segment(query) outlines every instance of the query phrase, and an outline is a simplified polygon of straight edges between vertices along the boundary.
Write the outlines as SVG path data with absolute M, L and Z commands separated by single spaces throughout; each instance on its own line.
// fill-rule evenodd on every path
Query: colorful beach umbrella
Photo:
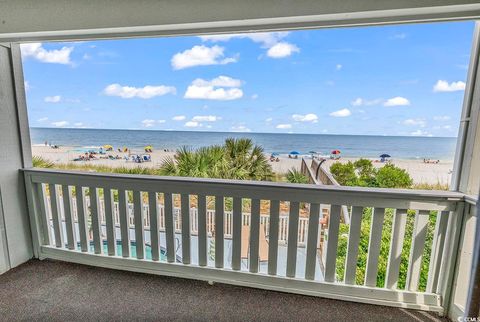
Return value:
M 380 155 L 380 158 L 388 158 L 392 157 L 388 154 L 384 154 Z
M 113 146 L 108 144 L 107 144 L 102 147 L 108 151 L 111 150 L 113 150 Z
M 342 152 L 339 150 L 333 150 L 332 149 L 331 154 L 337 155 L 335 154 L 339 154 Z
M 300 153 L 296 151 L 292 151 L 288 154 L 293 155 L 299 155 Z

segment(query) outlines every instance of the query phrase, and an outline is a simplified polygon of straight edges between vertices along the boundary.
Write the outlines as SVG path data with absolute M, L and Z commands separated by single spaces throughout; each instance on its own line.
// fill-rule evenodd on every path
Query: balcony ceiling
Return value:
M 480 4 L 474 0 L 403 0 L 389 1 L 367 0 L 281 0 L 214 0 L 206 1 L 162 0 L 124 1 L 112 0 L 95 1 L 17 0 L 0 0 L 0 41 L 27 41 L 126 37 L 170 34 L 187 34 L 207 32 L 224 32 L 281 29 L 290 28 L 392 23 L 420 21 L 432 21 L 458 19 L 472 19 L 480 17 Z

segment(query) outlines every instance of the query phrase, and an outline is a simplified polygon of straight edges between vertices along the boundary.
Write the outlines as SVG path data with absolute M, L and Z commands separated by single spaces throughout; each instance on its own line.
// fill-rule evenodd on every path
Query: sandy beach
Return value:
M 130 161 L 126 161 L 124 157 L 128 157 L 128 153 L 112 151 L 101 157 L 110 155 L 114 157 L 117 156 L 121 159 L 113 160 L 106 158 L 97 158 L 101 155 L 96 155 L 97 159 L 89 161 L 72 161 L 84 152 L 85 148 L 79 149 L 80 148 L 62 146 L 56 149 L 54 149 L 49 146 L 32 146 L 32 155 L 38 156 L 56 163 L 66 164 L 67 163 L 105 165 L 115 167 L 136 167 L 140 166 L 145 167 L 158 167 L 166 157 L 173 157 L 176 152 L 172 151 L 155 150 L 151 154 L 151 162 L 137 163 Z M 451 174 L 453 167 L 453 162 L 440 160 L 439 164 L 428 163 L 424 163 L 423 160 L 392 159 L 392 163 L 401 168 L 405 169 L 412 177 L 415 183 L 442 184 L 448 184 L 451 179 Z M 279 155 L 279 162 L 270 162 L 275 173 L 286 173 L 289 169 L 294 168 L 300 169 L 301 163 L 301 156 L 297 159 L 291 159 L 286 155 Z M 329 167 L 335 162 L 345 162 L 357 160 L 359 158 L 342 158 L 339 160 L 327 160 L 325 165 Z M 143 154 L 144 150 L 131 150 L 130 153 L 135 154 Z M 385 164 L 379 163 L 374 163 L 374 167 L 381 167 Z M 307 163 L 310 164 L 311 160 L 307 158 Z

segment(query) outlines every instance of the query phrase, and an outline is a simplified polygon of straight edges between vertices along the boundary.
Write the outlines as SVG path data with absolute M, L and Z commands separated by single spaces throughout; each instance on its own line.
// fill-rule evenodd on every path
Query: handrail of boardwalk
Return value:
M 309 178 L 310 182 L 318 185 L 322 185 L 341 186 L 335 179 L 332 174 L 322 167 L 318 160 L 312 159 L 311 166 L 308 166 L 306 160 L 302 157 L 301 172 Z M 349 224 L 350 222 L 350 216 L 349 212 L 348 207 L 342 205 L 341 215 L 342 213 L 342 218 L 344 223 Z
M 92 173 L 43 169 L 24 169 L 35 256 L 98 266 L 226 283 L 361 302 L 421 309 L 442 312 L 442 287 L 449 260 L 445 254 L 450 253 L 447 226 L 448 218 L 454 218 L 464 202 L 464 195 L 456 192 L 345 187 L 211 179 Z M 357 265 L 361 221 L 364 208 L 372 208 L 371 223 L 365 277 L 358 286 Z M 351 221 L 348 227 L 348 243 L 343 276 L 337 274 L 337 251 L 340 235 L 340 215 L 342 206 L 352 207 Z M 377 284 L 384 217 L 391 208 L 393 212 L 388 261 L 384 285 Z M 407 217 L 414 221 L 405 288 L 399 289 L 400 260 L 404 242 Z M 420 289 L 423 253 L 427 240 L 427 229 L 433 216 L 435 221 L 425 289 Z M 279 245 L 280 210 L 286 203 L 288 211 L 288 235 L 286 245 Z M 268 260 L 261 263 L 259 253 L 261 247 L 260 230 L 265 223 L 269 225 L 268 248 Z M 299 224 L 302 211 L 307 211 L 308 225 L 305 250 L 298 247 Z M 241 257 L 243 225 L 249 226 L 248 258 Z M 231 245 L 226 242 L 225 215 L 228 207 L 232 209 Z M 328 238 L 322 241 L 325 254 L 324 267 L 320 267 L 318 254 L 320 233 L 324 228 Z M 320 204 L 330 204 L 328 227 L 320 225 Z M 245 198 L 249 201 L 249 223 L 242 222 Z M 268 223 L 261 221 L 264 201 L 268 202 Z M 163 207 L 165 231 L 160 231 L 159 211 Z M 119 205 L 119 228 L 115 223 L 114 212 L 115 202 Z M 197 216 L 191 217 L 191 202 L 195 199 Z M 133 226 L 127 208 L 129 203 L 133 203 Z M 214 215 L 209 223 L 207 213 L 213 211 L 209 203 L 213 200 Z M 210 238 L 207 233 L 207 225 L 213 225 L 214 233 Z M 191 233 L 192 220 L 196 222 L 197 236 Z M 149 216 L 149 232 L 144 228 L 145 216 Z M 157 211 L 143 211 L 144 203 Z M 175 216 L 181 216 L 176 228 Z M 104 209 L 104 220 L 99 209 Z

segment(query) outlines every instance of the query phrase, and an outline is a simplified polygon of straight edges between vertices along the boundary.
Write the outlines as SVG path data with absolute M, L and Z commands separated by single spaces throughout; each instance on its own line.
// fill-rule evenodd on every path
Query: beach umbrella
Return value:
M 144 150 L 147 151 L 152 151 L 153 149 L 151 145 L 147 145 L 149 146 L 145 146 Z
M 300 153 L 296 151 L 292 151 L 288 154 L 293 155 L 299 155 Z
M 384 154 L 380 155 L 380 158 L 388 158 L 392 157 L 388 154 Z
M 337 155 L 335 154 L 339 154 L 342 152 L 339 150 L 333 150 L 332 149 L 331 154 Z
M 108 144 L 107 144 L 103 146 L 104 149 L 108 151 L 111 150 L 113 150 L 113 146 Z
M 270 155 L 273 156 L 277 156 L 280 154 L 276 152 L 274 152 Z
M 318 152 L 312 150 L 312 151 L 307 152 L 310 154 L 317 154 Z

